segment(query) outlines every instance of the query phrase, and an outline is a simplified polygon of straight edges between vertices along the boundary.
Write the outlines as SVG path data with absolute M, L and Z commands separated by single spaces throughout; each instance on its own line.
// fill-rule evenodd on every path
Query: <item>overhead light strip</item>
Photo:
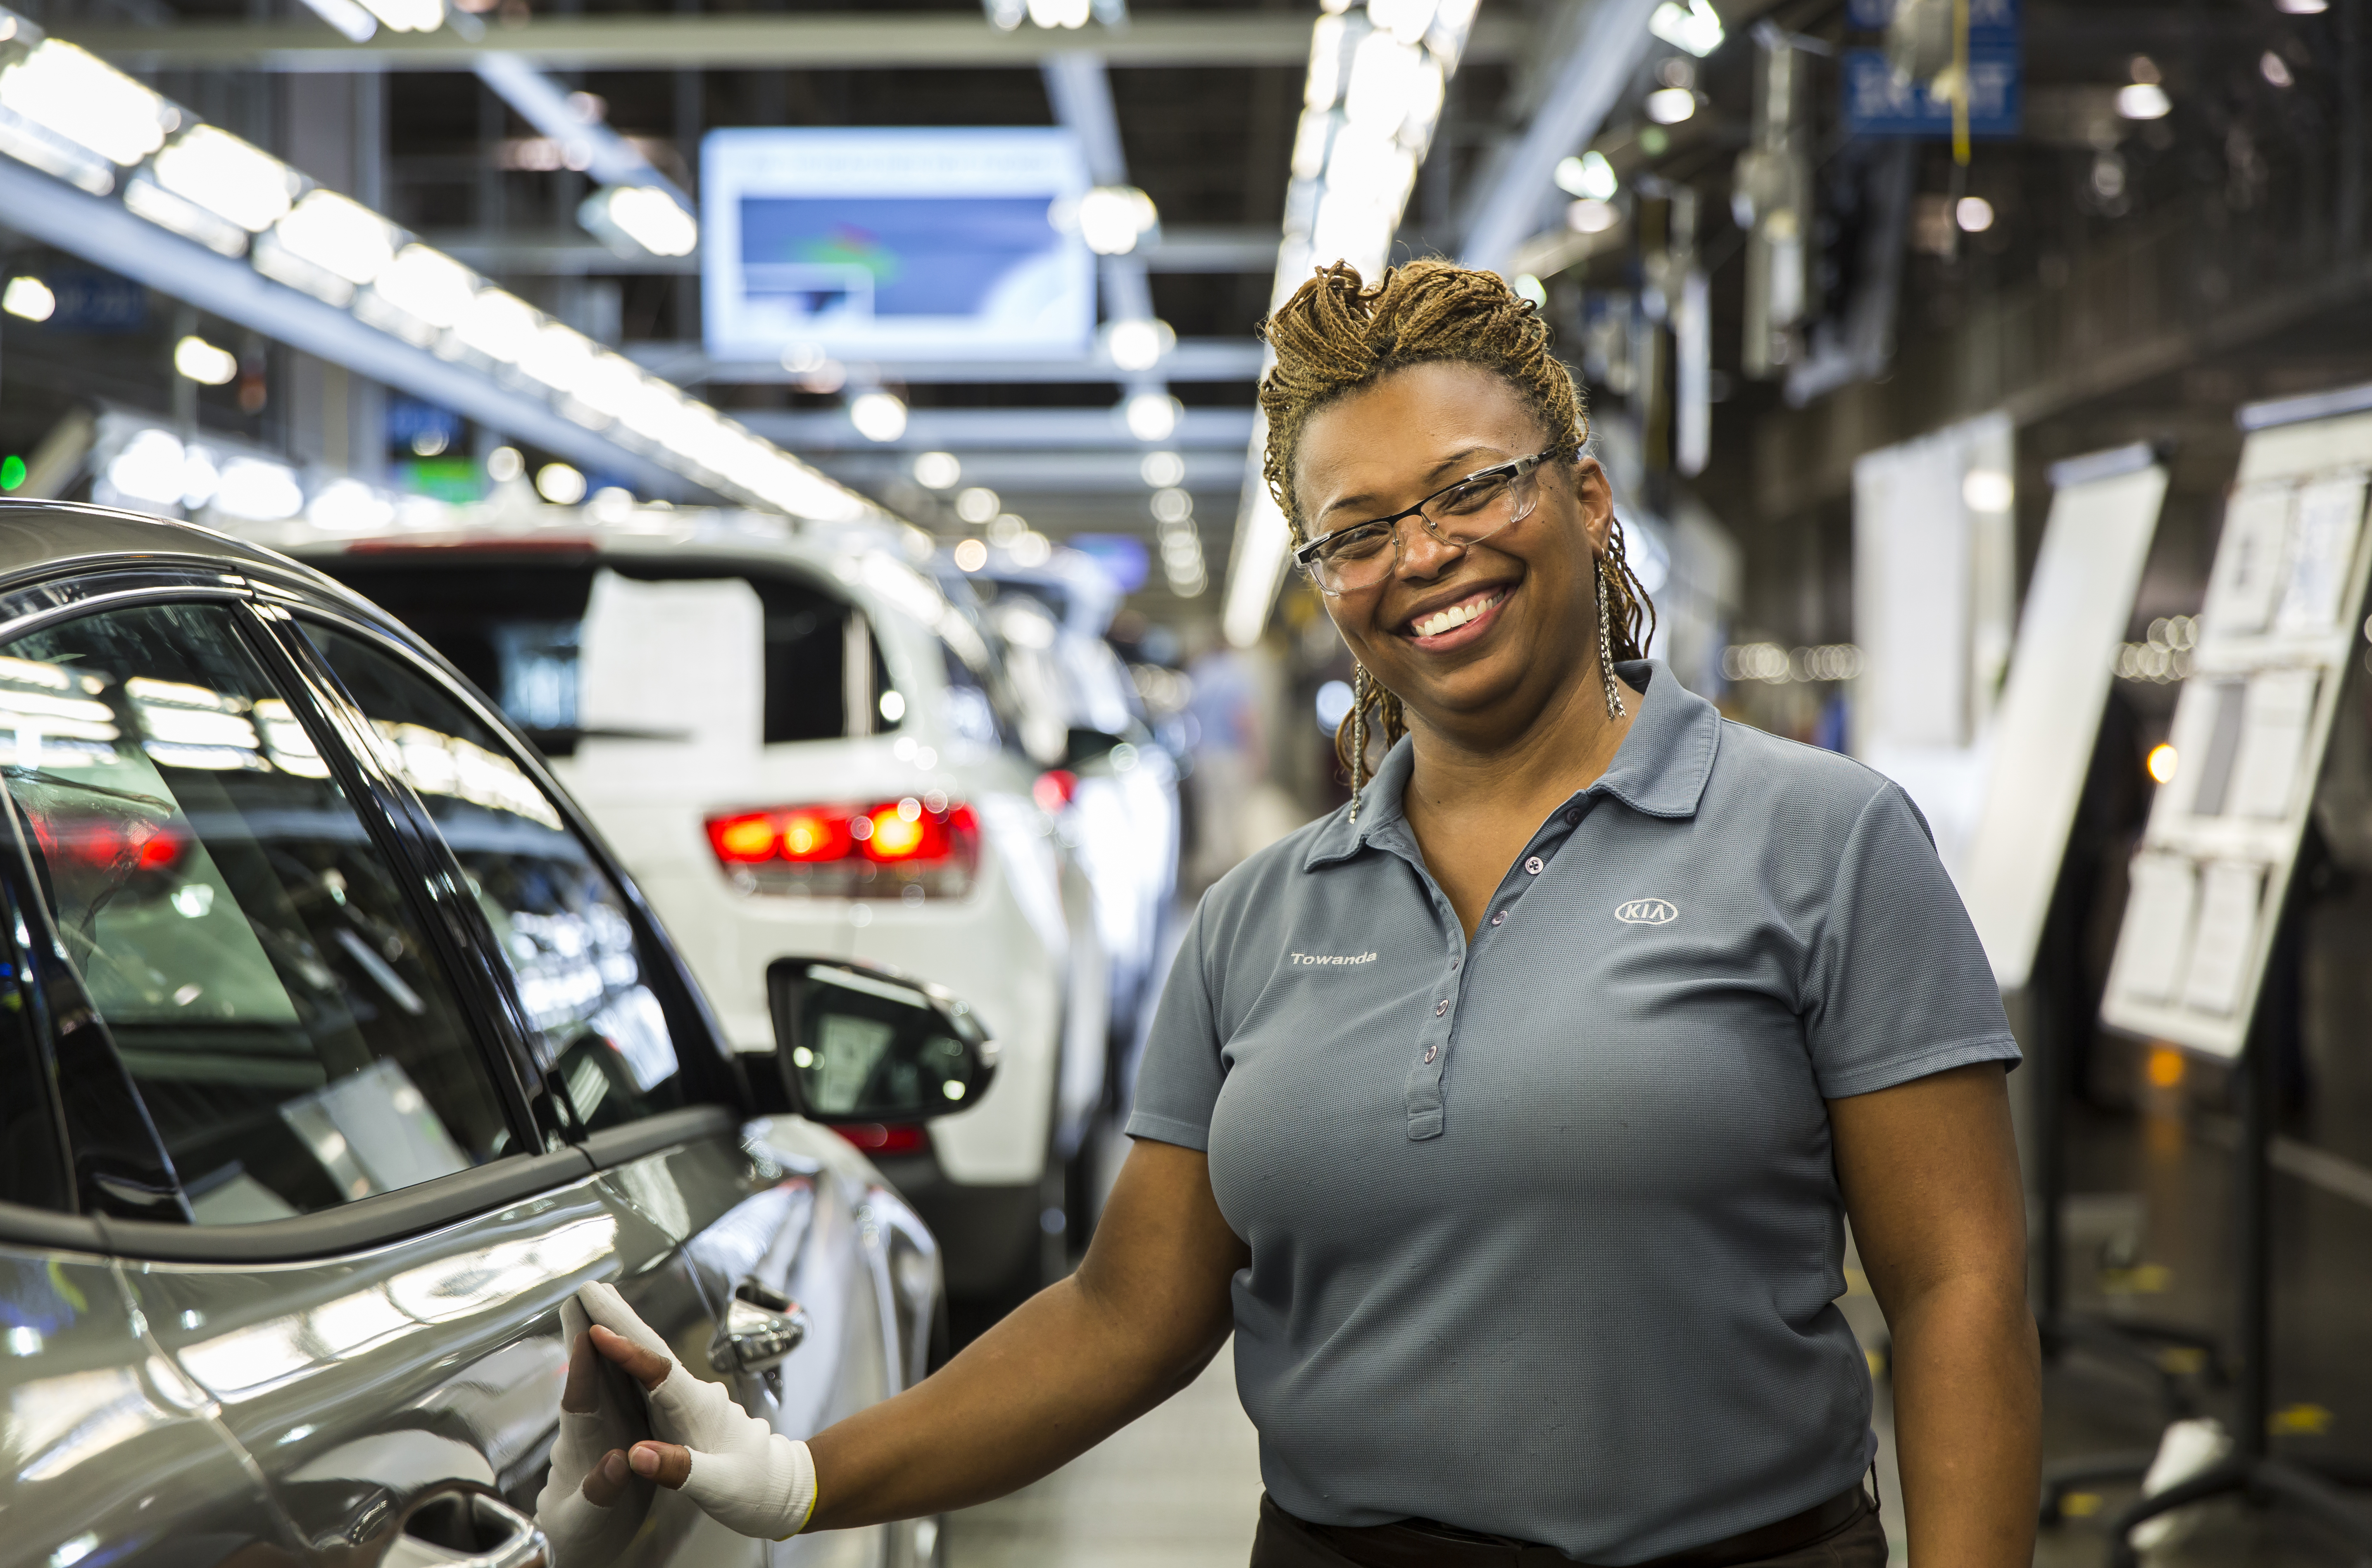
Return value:
M 468 374 L 638 459 L 744 505 L 820 521 L 844 522 L 886 516 L 877 505 L 498 286 L 378 215 L 197 116 L 18 14 L 0 6 L 0 153 L 228 258 Z
M 1438 123 L 1448 81 L 1457 67 L 1474 20 L 1477 0 L 1323 0 L 1324 13 L 1313 27 L 1302 114 L 1295 140 L 1272 308 L 1281 304 L 1320 266 L 1346 261 L 1371 281 L 1380 276 L 1420 167 Z M 1265 428 L 1254 429 L 1223 611 L 1223 628 L 1230 643 L 1248 647 L 1259 640 L 1288 563 L 1289 529 L 1261 477 Z

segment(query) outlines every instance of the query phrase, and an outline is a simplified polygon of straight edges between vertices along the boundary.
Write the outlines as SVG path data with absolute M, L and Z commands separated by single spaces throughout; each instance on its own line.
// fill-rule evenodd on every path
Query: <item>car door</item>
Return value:
M 385 795 L 234 587 L 204 595 L 88 583 L 45 587 L 64 608 L 0 645 L 0 714 L 18 714 L 6 789 L 24 837 L 40 948 L 54 953 L 43 1014 L 85 1064 L 106 1052 L 131 1108 L 97 1118 L 85 1093 L 64 1107 L 93 1224 L 116 1262 L 117 1295 L 159 1352 L 145 1368 L 160 1387 L 171 1378 L 266 1491 L 297 1553 L 321 1562 L 385 1556 L 407 1535 L 494 1562 L 531 1549 L 529 1511 L 553 1433 L 565 1354 L 557 1308 L 587 1279 L 616 1278 L 646 1317 L 681 1345 L 704 1343 L 714 1324 L 675 1240 L 600 1183 L 583 1152 L 549 1134 L 508 1064 L 494 1008 L 432 865 L 384 809 Z M 663 1498 L 630 1558 L 640 1562 L 751 1561 L 681 1498 Z M 99 1181 L 80 1144 L 153 1138 L 160 1182 Z
M 0 1409 L 7 1411 L 0 1440 L 0 1564 L 64 1568 L 84 1561 L 139 1568 L 276 1568 L 291 1561 L 296 1542 L 284 1519 L 245 1469 L 237 1447 L 206 1415 L 204 1401 L 148 1340 L 107 1257 L 98 1225 L 78 1208 L 56 1097 L 57 1080 L 38 1020 L 43 1012 L 29 947 L 5 939 L 6 974 L 0 978 Z M 0 912 L 11 935 L 39 925 L 17 919 L 22 875 L 0 875 Z M 0 865 L 20 874 L 12 816 L 0 807 Z
M 378 740 L 384 766 L 403 775 L 479 908 L 525 1011 L 531 1066 L 567 1111 L 603 1189 L 669 1237 L 710 1313 L 722 1324 L 797 1323 L 791 1348 L 737 1352 L 730 1339 L 675 1346 L 692 1374 L 719 1379 L 749 1411 L 798 1438 L 904 1386 L 908 1311 L 883 1309 L 897 1295 L 895 1255 L 920 1229 L 845 1144 L 793 1119 L 751 1120 L 753 1101 L 687 972 L 622 872 L 529 750 L 516 745 L 489 710 L 398 641 L 372 626 L 314 608 L 296 611 L 295 627 Z M 912 1541 L 912 1527 L 851 1531 L 775 1552 L 798 1562 L 877 1563 Z

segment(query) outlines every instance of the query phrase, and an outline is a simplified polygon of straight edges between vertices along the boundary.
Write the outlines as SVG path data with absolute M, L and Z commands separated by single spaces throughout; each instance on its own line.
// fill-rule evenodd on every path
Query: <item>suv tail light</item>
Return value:
M 901 898 L 914 902 L 929 897 L 961 897 L 971 890 L 979 860 L 979 828 L 972 810 L 935 793 L 875 804 L 797 806 L 710 816 L 704 822 L 713 854 L 737 886 L 746 892 L 834 897 Z

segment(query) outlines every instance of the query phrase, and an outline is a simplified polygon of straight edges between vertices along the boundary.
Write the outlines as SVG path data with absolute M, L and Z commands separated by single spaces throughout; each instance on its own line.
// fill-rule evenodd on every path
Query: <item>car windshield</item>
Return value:
M 837 596 L 796 577 L 707 562 L 576 556 L 509 557 L 474 551 L 380 557 L 358 552 L 318 563 L 393 614 L 442 653 L 551 756 L 570 756 L 586 738 L 672 738 L 663 721 L 616 724 L 585 700 L 588 668 L 633 662 L 637 641 L 656 635 L 670 610 L 715 636 L 716 604 L 752 600 L 747 619 L 761 629 L 763 744 L 831 739 L 896 727 L 903 703 L 881 703 L 892 686 L 863 621 Z

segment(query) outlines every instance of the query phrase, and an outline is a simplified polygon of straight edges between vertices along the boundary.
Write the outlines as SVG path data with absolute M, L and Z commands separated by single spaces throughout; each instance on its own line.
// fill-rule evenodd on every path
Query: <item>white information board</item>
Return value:
M 2247 438 L 2208 587 L 2192 671 L 2179 695 L 2171 736 L 2177 772 L 2158 792 L 2132 873 L 2132 889 L 2101 1014 L 2108 1026 L 2229 1061 L 2244 1048 L 2350 657 L 2372 561 L 2372 540 L 2363 527 L 2367 473 L 2372 473 L 2372 412 L 2255 429 Z
M 1956 881 L 2004 993 L 2020 990 L 2029 981 L 2111 683 L 2114 656 L 2131 620 L 2135 595 L 2159 518 L 2168 476 L 2146 446 L 2134 446 L 2056 464 L 2052 505 L 2018 625 L 1976 827 Z

